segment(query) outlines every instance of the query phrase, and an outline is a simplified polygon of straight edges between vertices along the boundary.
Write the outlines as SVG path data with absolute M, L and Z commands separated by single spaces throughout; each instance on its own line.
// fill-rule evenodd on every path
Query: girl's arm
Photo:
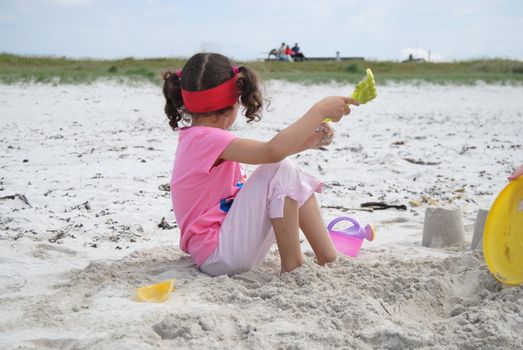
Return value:
M 325 118 L 329 118 L 335 122 L 339 121 L 342 117 L 350 112 L 348 104 L 358 105 L 359 103 L 351 98 L 336 96 L 332 96 L 321 100 L 311 107 L 305 115 L 289 126 L 277 134 L 274 138 L 269 141 L 265 142 L 241 138 L 236 139 L 225 149 L 220 158 L 248 164 L 258 164 L 279 162 L 288 156 L 304 150 L 312 136 Z
M 512 181 L 517 179 L 518 177 L 523 175 L 523 166 L 522 164 L 519 168 L 515 169 L 513 173 L 509 176 L 509 180 Z

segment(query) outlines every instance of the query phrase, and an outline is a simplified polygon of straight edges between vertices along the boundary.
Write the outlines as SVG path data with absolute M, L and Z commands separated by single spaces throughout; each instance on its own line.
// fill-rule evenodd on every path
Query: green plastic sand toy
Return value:
M 377 97 L 376 85 L 375 83 L 374 76 L 370 68 L 366 68 L 366 77 L 361 80 L 356 86 L 354 91 L 350 97 L 359 102 L 360 104 L 364 104 L 372 100 Z M 325 123 L 331 122 L 333 119 L 327 118 L 322 121 Z
M 370 68 L 366 68 L 366 77 L 359 82 L 356 86 L 351 98 L 357 100 L 360 104 L 364 104 L 372 100 L 377 97 L 376 85 L 375 83 L 374 76 Z

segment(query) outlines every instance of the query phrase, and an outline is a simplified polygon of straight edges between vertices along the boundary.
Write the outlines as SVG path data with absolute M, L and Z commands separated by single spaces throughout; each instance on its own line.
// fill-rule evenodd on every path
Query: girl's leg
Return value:
M 288 197 L 285 197 L 284 201 L 283 216 L 284 217 L 271 219 L 281 260 L 281 273 L 290 272 L 303 264 L 303 258 L 300 246 L 299 231 L 299 210 L 298 203 L 294 200 Z
M 317 261 L 319 265 L 323 265 L 327 263 L 333 262 L 336 258 L 337 253 L 323 221 L 318 203 L 314 194 L 312 194 L 299 210 L 299 225 L 316 255 Z
M 218 248 L 200 267 L 203 272 L 213 276 L 226 274 L 230 275 L 247 271 L 260 265 L 276 237 L 282 262 L 282 271 L 290 271 L 301 265 L 303 260 L 300 249 L 299 238 L 299 209 L 315 191 L 321 191 L 322 185 L 320 181 L 300 170 L 289 160 L 287 159 L 279 163 L 261 165 L 254 171 L 236 197 L 227 215 L 221 225 Z

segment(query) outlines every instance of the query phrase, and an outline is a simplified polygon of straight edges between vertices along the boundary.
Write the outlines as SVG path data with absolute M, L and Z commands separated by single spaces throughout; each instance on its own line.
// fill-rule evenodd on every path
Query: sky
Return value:
M 284 42 L 292 46 L 297 42 L 306 56 L 334 56 L 337 50 L 343 58 L 357 56 L 373 60 L 403 60 L 411 53 L 414 57 L 427 59 L 429 54 L 432 61 L 448 61 L 485 58 L 506 58 L 523 60 L 523 0 L 365 0 L 318 0 L 314 1 L 254 0 L 0 0 L 0 52 L 26 55 L 63 56 L 74 58 L 173 57 L 188 57 L 197 52 L 218 52 L 238 60 L 253 60 L 265 58 L 269 51 Z

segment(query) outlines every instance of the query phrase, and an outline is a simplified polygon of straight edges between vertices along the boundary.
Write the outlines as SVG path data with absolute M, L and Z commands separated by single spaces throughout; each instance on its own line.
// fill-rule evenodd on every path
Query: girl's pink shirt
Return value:
M 232 133 L 222 129 L 210 127 L 197 126 L 179 129 L 179 140 L 175 158 L 171 182 L 171 188 L 172 202 L 175 216 L 180 229 L 180 246 L 183 251 L 190 254 L 194 262 L 199 266 L 205 262 L 218 246 L 218 235 L 222 222 L 226 215 L 225 204 L 237 194 L 242 180 L 242 172 L 239 163 L 227 160 L 215 165 L 219 157 L 235 137 Z

